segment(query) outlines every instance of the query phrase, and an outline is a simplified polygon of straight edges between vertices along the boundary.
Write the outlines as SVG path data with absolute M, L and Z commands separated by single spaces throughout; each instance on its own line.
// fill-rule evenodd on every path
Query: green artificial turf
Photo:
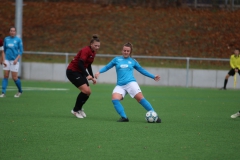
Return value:
M 91 85 L 92 94 L 84 108 L 87 115 L 86 119 L 77 119 L 70 112 L 74 105 L 79 91 L 69 82 L 53 82 L 31 81 L 22 80 L 22 84 L 24 92 L 20 98 L 14 98 L 13 96 L 17 91 L 15 86 L 10 79 L 6 97 L 0 99 L 0 160 L 70 160 L 74 159 L 87 160 L 116 160 L 124 159 L 128 160 L 157 159 L 166 160 L 179 159 L 196 160 L 200 159 L 207 160 L 217 160 L 236 159 L 240 146 L 240 118 L 231 119 L 230 115 L 240 110 L 239 90 L 226 90 L 195 88 L 165 87 L 159 86 L 141 86 L 144 96 L 153 106 L 155 110 L 162 119 L 162 124 L 148 123 L 144 120 L 146 111 L 136 101 L 127 95 L 122 103 L 129 118 L 130 122 L 126 123 L 115 122 L 120 118 L 114 109 L 111 102 L 111 94 L 115 84 L 103 84 Z

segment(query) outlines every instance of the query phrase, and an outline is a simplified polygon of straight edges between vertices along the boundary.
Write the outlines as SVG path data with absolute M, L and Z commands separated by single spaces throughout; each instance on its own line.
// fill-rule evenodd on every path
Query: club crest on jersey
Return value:
M 131 64 L 133 62 L 129 61 L 128 60 L 128 64 Z
M 128 65 L 127 64 L 123 64 L 119 66 L 122 68 L 128 68 Z

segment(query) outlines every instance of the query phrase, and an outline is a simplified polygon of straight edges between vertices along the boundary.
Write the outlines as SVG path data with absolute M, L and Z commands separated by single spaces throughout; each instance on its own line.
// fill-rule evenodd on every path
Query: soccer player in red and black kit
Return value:
M 100 41 L 97 35 L 93 35 L 93 36 L 90 42 L 90 46 L 87 46 L 81 49 L 78 53 L 73 59 L 68 66 L 66 72 L 66 74 L 70 82 L 74 85 L 81 91 L 78 96 L 76 100 L 75 106 L 71 112 L 74 115 L 78 118 L 82 118 L 86 117 L 86 115 L 83 110 L 82 108 L 83 104 L 87 101 L 91 93 L 91 90 L 89 85 L 88 80 L 92 80 L 93 84 L 96 84 L 96 80 L 93 75 L 91 64 L 93 63 L 95 56 L 100 47 Z

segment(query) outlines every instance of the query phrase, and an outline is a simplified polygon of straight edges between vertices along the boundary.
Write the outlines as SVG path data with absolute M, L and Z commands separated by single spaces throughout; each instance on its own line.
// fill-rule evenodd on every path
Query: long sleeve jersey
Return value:
M 69 64 L 67 68 L 68 69 L 74 71 L 80 72 L 86 75 L 87 77 L 88 73 L 87 74 L 86 69 L 88 69 L 90 75 L 93 77 L 93 75 L 91 65 L 93 62 L 96 55 L 96 52 L 92 50 L 90 46 L 85 46 L 87 47 L 82 48 L 73 59 Z M 79 61 L 82 61 L 83 64 L 82 69 L 79 67 Z
M 236 68 L 240 69 L 240 56 L 238 55 L 237 57 L 234 53 L 232 56 L 231 54 L 230 60 L 230 64 L 231 68 L 235 69 Z
M 0 47 L 4 46 L 3 45 L 3 41 L 4 40 L 0 39 Z
M 23 45 L 22 40 L 18 37 L 14 36 L 16 37 L 14 37 L 9 36 L 4 39 L 4 44 L 3 46 L 5 54 L 5 59 L 8 60 L 14 60 L 19 56 L 17 55 L 22 55 L 23 51 Z
M 147 71 L 141 67 L 139 63 L 134 59 L 130 57 L 126 58 L 125 58 L 122 56 L 118 56 L 111 60 L 107 65 L 102 68 L 101 68 L 99 72 L 101 73 L 105 72 L 115 66 L 116 71 L 117 75 L 117 85 L 121 86 L 124 85 L 128 84 L 129 82 L 136 81 L 136 80 L 134 77 L 134 72 L 133 74 L 134 69 L 135 69 L 142 74 L 150 78 L 154 79 L 155 77 L 155 76 Z
M 3 49 L 3 41 L 4 40 L 0 39 L 0 51 L 4 50 Z

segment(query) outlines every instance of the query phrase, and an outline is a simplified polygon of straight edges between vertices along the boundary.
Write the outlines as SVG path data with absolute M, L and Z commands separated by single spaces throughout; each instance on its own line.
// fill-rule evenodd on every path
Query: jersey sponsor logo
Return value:
M 123 64 L 119 66 L 122 68 L 128 68 L 128 64 Z
M 10 44 L 9 42 L 8 47 L 13 47 L 15 45 L 11 43 Z
M 75 78 L 78 79 L 80 79 L 80 77 Z

